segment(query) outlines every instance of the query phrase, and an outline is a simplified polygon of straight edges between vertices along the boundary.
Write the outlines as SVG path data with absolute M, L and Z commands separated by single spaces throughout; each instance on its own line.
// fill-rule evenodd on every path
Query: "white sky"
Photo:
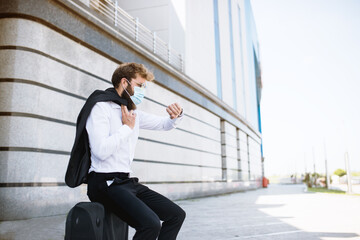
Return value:
M 266 175 L 300 172 L 304 172 L 305 164 L 308 171 L 313 171 L 314 158 L 317 172 L 325 172 L 324 149 L 324 140 L 326 145 L 329 173 L 338 168 L 345 168 L 344 152 L 348 149 L 352 171 L 360 171 L 360 30 L 360 0 L 251 0 L 260 46 L 263 88 L 261 105 L 263 141 Z

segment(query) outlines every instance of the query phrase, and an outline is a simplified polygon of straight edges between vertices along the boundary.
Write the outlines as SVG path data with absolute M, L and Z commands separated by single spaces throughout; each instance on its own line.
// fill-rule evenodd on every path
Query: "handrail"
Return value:
M 113 0 L 79 0 L 82 2 L 88 7 L 93 9 L 102 14 L 115 29 L 124 34 L 125 34 L 159 57 L 166 62 L 182 72 L 184 72 L 184 63 L 182 55 L 172 48 L 171 48 L 169 43 L 167 43 L 158 37 L 157 36 L 156 32 L 153 32 L 139 22 L 138 18 L 134 18 L 125 11 L 119 7 L 116 0 L 113 3 Z

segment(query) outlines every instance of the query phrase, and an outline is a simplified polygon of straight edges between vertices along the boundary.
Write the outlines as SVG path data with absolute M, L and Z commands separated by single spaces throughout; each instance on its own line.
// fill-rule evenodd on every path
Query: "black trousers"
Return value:
M 158 238 L 160 240 L 171 240 L 176 239 L 178 233 L 181 227 L 186 215 L 183 209 L 164 196 L 150 189 L 146 186 L 138 183 L 138 178 L 129 178 L 127 174 L 123 173 L 100 173 L 90 172 L 88 180 L 88 197 L 93 202 L 99 202 L 112 211 L 130 226 L 136 229 L 136 233 L 133 240 L 154 240 Z M 115 181 L 108 187 L 107 180 L 113 180 Z M 162 225 L 160 220 L 163 221 Z

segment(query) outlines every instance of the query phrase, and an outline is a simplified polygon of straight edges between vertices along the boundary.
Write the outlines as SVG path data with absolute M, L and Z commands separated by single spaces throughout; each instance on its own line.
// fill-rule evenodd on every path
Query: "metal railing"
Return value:
M 103 15 L 115 29 L 126 35 L 137 42 L 150 51 L 159 57 L 163 60 L 182 72 L 184 72 L 184 64 L 182 55 L 180 54 L 170 47 L 170 45 L 158 37 L 157 38 L 156 32 L 153 32 L 147 28 L 139 22 L 138 18 L 134 18 L 125 11 L 119 7 L 116 0 L 79 0 L 82 2 L 90 8 L 91 8 Z

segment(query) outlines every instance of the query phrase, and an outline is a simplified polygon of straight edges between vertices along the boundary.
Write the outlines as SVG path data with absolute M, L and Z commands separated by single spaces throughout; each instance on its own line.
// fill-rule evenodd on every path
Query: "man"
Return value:
M 136 109 L 136 105 L 140 104 L 144 96 L 147 81 L 152 81 L 155 77 L 142 64 L 132 63 L 123 63 L 116 69 L 112 77 L 112 82 L 118 95 L 127 101 L 127 106 L 108 101 L 96 102 L 86 122 L 86 129 L 89 139 L 91 162 L 88 178 L 88 195 L 91 201 L 99 202 L 111 210 L 132 227 L 136 229 L 136 233 L 133 239 L 150 240 L 154 239 L 165 240 L 175 239 L 185 218 L 185 213 L 179 206 L 160 194 L 139 183 L 137 178 L 128 178 L 131 171 L 131 165 L 134 155 L 135 147 L 139 134 L 139 129 L 168 130 L 174 129 L 182 118 L 182 107 L 177 103 L 172 104 L 165 109 L 171 117 L 162 117 L 146 113 Z M 162 227 L 159 220 L 163 220 Z

